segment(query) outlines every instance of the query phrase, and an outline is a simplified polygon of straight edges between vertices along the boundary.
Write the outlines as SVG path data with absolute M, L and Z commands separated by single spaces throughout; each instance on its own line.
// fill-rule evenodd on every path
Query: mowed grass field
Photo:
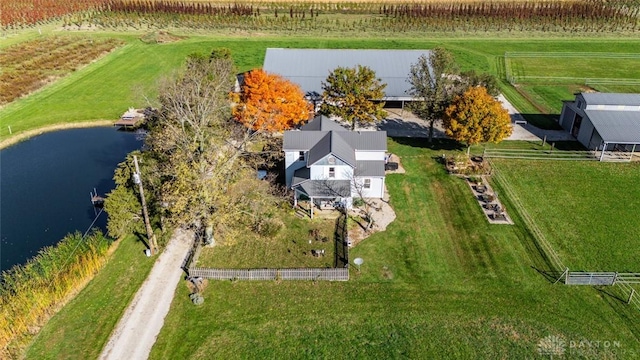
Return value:
M 494 163 L 507 179 L 509 185 L 516 193 L 529 213 L 548 239 L 566 266 L 573 270 L 594 271 L 640 272 L 640 263 L 638 259 L 638 248 L 640 244 L 640 180 L 640 163 L 608 163 L 575 161 L 536 161 L 495 159 Z
M 570 99 L 575 92 L 596 90 L 606 92 L 629 92 L 636 93 L 640 92 L 640 54 L 636 52 L 625 53 L 589 52 L 575 53 L 567 49 L 563 51 L 553 51 L 537 53 L 519 53 L 505 56 L 505 66 L 507 78 L 512 78 L 517 87 L 529 95 L 528 99 L 545 112 L 560 114 L 562 103 L 557 99 Z
M 365 259 L 360 272 L 353 267 L 350 282 L 209 282 L 203 306 L 195 307 L 189 300 L 186 285 L 179 286 L 164 327 L 152 351 L 151 359 L 179 358 L 184 359 L 216 358 L 225 359 L 268 358 L 400 358 L 451 359 L 539 358 L 537 347 L 540 340 L 550 335 L 558 336 L 568 343 L 586 340 L 616 341 L 619 347 L 567 349 L 568 358 L 634 358 L 640 356 L 640 313 L 616 297 L 615 288 L 570 287 L 549 282 L 534 269 L 545 267 L 517 213 L 511 213 L 517 223 L 512 226 L 488 225 L 465 182 L 446 173 L 436 158 L 452 146 L 449 142 L 426 149 L 420 141 L 399 139 L 390 143 L 389 150 L 400 155 L 407 173 L 387 176 L 392 205 L 398 216 L 385 232 L 377 233 L 354 248 L 350 256 Z M 631 262 L 635 258 L 629 251 L 625 257 Z M 625 223 L 617 222 L 610 227 L 623 227 Z
M 193 36 L 178 42 L 162 44 L 147 44 L 140 41 L 136 35 L 90 33 L 88 37 L 116 37 L 126 40 L 127 44 L 94 63 L 25 98 L 16 101 L 0 109 L 2 124 L 0 128 L 0 142 L 10 136 L 8 126 L 14 134 L 48 125 L 107 119 L 116 119 L 129 107 L 146 107 L 155 97 L 158 80 L 181 67 L 187 55 L 194 52 L 208 53 L 215 47 L 227 47 L 231 49 L 239 71 L 244 71 L 262 66 L 266 47 L 328 48 L 430 49 L 436 46 L 443 46 L 453 52 L 461 69 L 495 73 L 500 77 L 504 76 L 503 54 L 509 51 L 525 52 L 570 50 L 574 52 L 603 52 L 640 53 L 640 39 L 544 39 L 495 39 L 397 38 L 375 39 L 371 38 L 303 37 L 256 37 L 246 38 L 234 36 L 222 37 Z M 513 104 L 526 114 L 539 114 L 540 110 L 513 88 L 504 84 L 503 91 Z M 549 108 L 558 110 L 561 100 L 571 98 L 570 91 L 559 92 L 549 91 Z M 600 70 L 619 67 L 616 59 L 611 59 L 604 66 L 593 68 L 593 76 L 597 77 Z M 544 127 L 554 127 L 554 122 L 544 119 L 537 124 Z M 0 42 L 0 49 L 5 48 L 3 38 Z M 14 43 L 14 39 L 10 38 L 6 42 Z M 567 64 L 567 68 L 572 68 L 574 64 Z M 533 116 L 531 122 L 539 121 Z

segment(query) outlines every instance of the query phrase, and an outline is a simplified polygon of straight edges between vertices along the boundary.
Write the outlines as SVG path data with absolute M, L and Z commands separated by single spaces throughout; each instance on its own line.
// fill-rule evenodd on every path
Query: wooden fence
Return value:
M 196 277 L 200 277 L 215 280 L 309 280 L 344 281 L 349 281 L 349 272 L 348 268 L 310 268 L 288 269 L 219 269 L 197 268 L 189 268 L 189 276 Z
M 190 277 L 198 277 L 215 280 L 304 280 L 345 281 L 349 281 L 349 240 L 347 223 L 348 219 L 345 213 L 336 220 L 335 243 L 335 268 L 303 268 L 281 269 L 228 269 L 200 268 L 195 266 L 202 249 L 200 242 L 196 241 L 183 262 L 182 267 Z

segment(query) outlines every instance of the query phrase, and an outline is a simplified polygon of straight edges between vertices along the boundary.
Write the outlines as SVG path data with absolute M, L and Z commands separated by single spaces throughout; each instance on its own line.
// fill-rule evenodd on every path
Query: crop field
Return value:
M 12 101 L 73 72 L 111 51 L 116 47 L 125 43 L 116 39 L 96 39 L 84 37 L 57 36 L 44 38 L 22 43 L 0 50 L 0 106 Z

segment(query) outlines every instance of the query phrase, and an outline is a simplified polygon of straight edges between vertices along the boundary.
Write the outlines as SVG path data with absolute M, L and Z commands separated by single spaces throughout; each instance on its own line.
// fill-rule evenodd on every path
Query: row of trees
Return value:
M 272 29 L 281 30 L 313 28 L 325 30 L 356 29 L 366 28 L 371 31 L 479 31 L 502 30 L 539 31 L 606 31 L 637 30 L 640 11 L 635 0 L 617 1 L 596 0 L 571 2 L 567 1 L 531 1 L 469 2 L 431 1 L 394 4 L 349 2 L 343 3 L 241 2 L 222 5 L 215 5 L 207 2 L 166 0 L 161 1 L 141 0 L 72 0 L 68 1 L 44 0 L 14 0 L 0 2 L 0 23 L 2 27 L 29 26 L 71 15 L 67 23 L 80 26 L 83 22 L 115 27 L 143 23 L 151 27 L 181 26 L 215 28 L 235 27 L 258 30 Z M 350 14 L 348 19 L 332 21 L 336 14 Z M 77 13 L 86 13 L 87 19 Z
M 331 4 L 254 3 L 244 12 L 232 11 L 231 7 L 222 8 L 213 17 L 203 6 L 200 11 L 195 4 L 188 4 L 184 11 L 148 11 L 148 5 L 141 6 L 139 11 L 134 11 L 134 3 L 115 0 L 112 9 L 127 7 L 126 11 L 106 11 L 95 15 L 93 22 L 107 26 L 121 26 L 137 21 L 148 26 L 185 26 L 201 28 L 234 28 L 246 30 L 342 30 L 392 32 L 421 31 L 541 31 L 545 32 L 584 31 L 590 32 L 633 31 L 637 30 L 640 7 L 598 0 L 573 2 L 561 1 L 521 1 L 489 3 L 481 2 L 437 2 L 394 4 L 357 3 Z M 169 7 L 181 8 L 180 2 L 168 1 Z M 136 18 L 122 18 L 132 10 Z M 351 14 L 348 18 L 335 16 L 338 14 Z

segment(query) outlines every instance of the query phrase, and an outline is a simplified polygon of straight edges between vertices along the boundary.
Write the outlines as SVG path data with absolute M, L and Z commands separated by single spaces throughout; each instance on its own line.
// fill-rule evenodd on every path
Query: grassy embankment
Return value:
M 1 109 L 2 125 L 0 129 L 0 142 L 30 130 L 61 123 L 73 123 L 118 118 L 124 110 L 131 106 L 147 106 L 144 96 L 154 97 L 157 79 L 180 67 L 186 55 L 196 51 L 209 52 L 213 47 L 230 47 L 240 71 L 261 66 L 266 47 L 355 48 L 420 49 L 441 45 L 451 50 L 462 68 L 504 75 L 503 54 L 508 51 L 524 52 L 545 50 L 549 51 L 598 52 L 640 52 L 640 40 L 636 39 L 571 39 L 567 40 L 551 39 L 474 39 L 470 40 L 441 38 L 432 40 L 428 39 L 389 38 L 385 39 L 358 38 L 348 39 L 300 37 L 282 38 L 248 38 L 228 37 L 224 39 L 194 36 L 189 39 L 167 44 L 144 44 L 133 35 L 91 33 L 87 36 L 115 36 L 125 40 L 129 43 L 98 61 L 25 98 L 17 100 Z M 554 127 L 553 120 L 539 116 L 541 105 L 536 106 L 525 98 L 512 87 L 505 84 L 501 87 L 508 98 L 525 114 L 531 114 L 530 121 L 544 127 Z M 545 87 L 547 94 L 543 103 L 556 110 L 561 100 L 572 97 L 569 91 L 556 91 L 552 85 Z M 620 59 L 608 59 L 605 66 L 592 68 L 592 77 L 598 77 L 605 69 L 621 67 Z M 573 62 L 565 62 L 565 68 L 570 69 L 576 66 Z M 582 64 L 589 64 L 589 58 L 582 60 Z M 12 128 L 13 135 L 9 134 L 8 125 Z
M 177 358 L 320 358 L 327 357 L 350 358 L 537 358 L 537 343 L 546 336 L 556 335 L 567 341 L 616 341 L 620 347 L 567 349 L 572 358 L 632 358 L 640 356 L 640 332 L 637 309 L 623 304 L 614 288 L 571 287 L 551 284 L 535 270 L 545 266 L 518 214 L 512 211 L 516 224 L 512 226 L 488 225 L 466 184 L 458 178 L 447 175 L 435 158 L 452 147 L 450 142 L 424 149 L 420 141 L 400 140 L 390 143 L 390 150 L 400 155 L 407 173 L 387 176 L 392 202 L 399 218 L 384 232 L 376 234 L 353 249 L 352 255 L 364 258 L 361 273 L 352 268 L 352 280 L 346 283 L 306 282 L 210 282 L 205 294 L 205 304 L 197 308 L 190 303 L 186 286 L 179 287 L 170 313 L 151 355 L 152 359 Z M 611 228 L 637 228 L 640 224 L 622 215 L 627 209 L 611 208 L 608 227 L 594 226 L 593 238 L 608 234 Z M 607 178 L 595 176 L 592 183 L 608 188 L 625 185 L 636 178 L 630 171 L 611 172 Z M 608 242 L 617 251 L 611 256 L 619 262 L 633 263 L 634 257 L 621 243 Z M 575 187 L 558 174 L 554 193 L 577 196 Z M 576 217 L 590 215 L 588 207 L 575 206 Z M 587 177 L 592 163 L 575 162 L 574 169 L 585 169 Z M 591 251 L 575 252 L 573 256 L 589 262 Z M 512 176 L 519 177 L 525 170 L 514 168 Z M 621 201 L 613 193 L 609 199 L 613 205 Z
M 145 279 L 153 264 L 153 259 L 146 258 L 143 253 L 144 247 L 141 243 L 137 242 L 135 237 L 131 236 L 120 240 L 117 248 L 108 263 L 82 291 L 56 315 L 52 318 L 34 340 L 26 354 L 26 358 L 33 359 L 96 359 L 118 321 L 139 287 Z

